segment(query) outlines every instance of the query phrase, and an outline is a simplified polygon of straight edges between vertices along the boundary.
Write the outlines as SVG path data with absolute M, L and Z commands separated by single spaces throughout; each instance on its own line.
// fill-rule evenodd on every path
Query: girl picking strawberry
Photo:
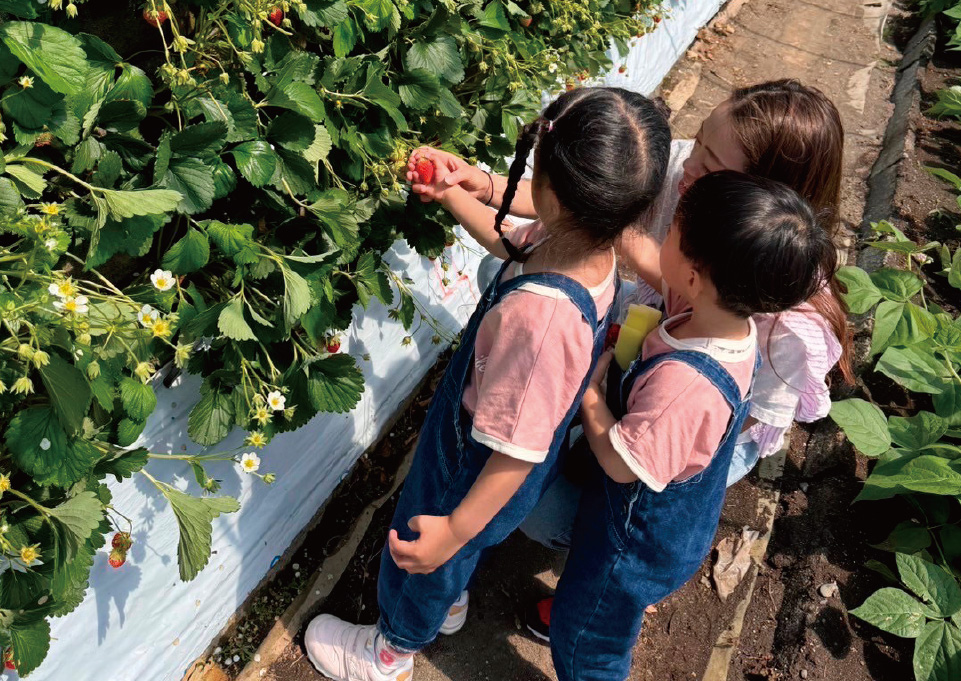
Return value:
M 413 654 L 429 644 L 439 632 L 452 633 L 463 624 L 466 586 L 483 550 L 504 540 L 521 522 L 557 475 L 558 460 L 566 445 L 566 433 L 603 347 L 619 280 L 612 245 L 623 228 L 637 221 L 661 190 L 671 137 L 666 120 L 648 98 L 616 88 L 589 88 L 563 94 L 521 132 L 497 216 L 461 187 L 443 183 L 448 169 L 426 152 L 433 167 L 432 193 L 485 248 L 506 260 L 473 314 L 432 400 L 382 557 L 378 584 L 379 624 L 355 625 L 321 614 L 306 628 L 305 647 L 313 664 L 330 678 L 347 681 L 410 680 Z M 529 201 L 539 221 L 504 235 L 503 223 L 532 148 L 535 162 Z

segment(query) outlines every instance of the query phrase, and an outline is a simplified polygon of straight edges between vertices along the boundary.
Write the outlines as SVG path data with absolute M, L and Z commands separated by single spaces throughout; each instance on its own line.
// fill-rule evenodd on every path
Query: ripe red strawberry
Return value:
M 529 16 L 525 16 L 519 20 L 519 22 L 522 26 L 526 28 L 530 26 L 532 22 L 532 18 Z
M 656 23 L 660 23 L 660 22 L 662 19 L 663 18 L 659 15 L 658 15 L 654 17 L 653 20 Z
M 334 336 L 327 340 L 326 345 L 326 349 L 328 353 L 332 354 L 336 354 L 340 350 L 341 346 L 341 341 L 339 336 Z
M 155 11 L 148 8 L 144 8 L 143 15 L 144 20 L 154 28 L 158 27 L 167 21 L 168 17 L 166 12 L 162 10 Z
M 615 323 L 610 325 L 606 335 L 605 344 L 605 348 L 609 348 L 614 346 L 618 338 L 621 327 L 621 325 Z
M 624 74 L 627 70 L 627 69 L 626 65 L 621 65 L 618 70 L 618 71 L 620 74 Z
M 280 27 L 282 23 L 284 18 L 284 14 L 283 10 L 279 7 L 275 7 L 270 10 L 269 16 L 269 20 L 275 27 Z
M 121 567 L 126 562 L 126 551 L 119 548 L 115 548 L 109 553 L 108 563 L 112 568 L 117 569 Z
M 431 184 L 433 180 L 435 171 L 435 167 L 432 161 L 426 158 L 420 158 L 415 165 L 415 170 L 417 173 L 422 184 Z
M 9 647 L 4 650 L 3 656 L 5 668 L 9 670 L 15 670 L 16 666 L 12 656 L 14 652 L 12 647 Z
M 118 532 L 113 536 L 111 544 L 113 548 L 125 551 L 131 547 L 132 541 L 129 533 L 125 532 Z

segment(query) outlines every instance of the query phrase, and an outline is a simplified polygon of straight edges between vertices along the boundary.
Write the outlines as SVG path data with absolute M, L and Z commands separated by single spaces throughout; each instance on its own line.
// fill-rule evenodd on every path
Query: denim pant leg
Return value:
M 730 466 L 726 485 L 730 487 L 748 474 L 755 466 L 759 460 L 759 448 L 757 442 L 751 441 L 746 443 L 739 443 L 735 445 Z
M 616 520 L 610 509 L 607 496 L 594 484 L 585 489 L 577 517 L 568 561 L 559 583 L 551 613 L 551 645 L 553 661 L 559 681 L 624 681 L 629 675 L 632 648 L 640 632 L 645 608 L 651 603 L 637 591 L 629 553 L 625 550 L 624 527 L 616 527 Z
M 539 501 L 537 505 L 520 526 L 525 535 L 531 539 L 551 549 L 567 551 L 570 547 L 573 528 L 582 492 L 582 488 L 561 474 L 551 485 Z

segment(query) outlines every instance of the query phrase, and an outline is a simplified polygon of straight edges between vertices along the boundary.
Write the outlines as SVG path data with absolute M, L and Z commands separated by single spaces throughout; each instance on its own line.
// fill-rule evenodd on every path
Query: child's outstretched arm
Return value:
M 581 409 L 584 433 L 597 460 L 608 477 L 619 483 L 635 482 L 639 478 L 627 465 L 613 447 L 610 437 L 610 431 L 617 422 L 605 401 L 602 384 L 614 353 L 608 350 L 599 360 L 583 399 Z
M 395 529 L 390 531 L 388 542 L 391 554 L 397 566 L 412 574 L 431 573 L 446 562 L 473 538 L 479 534 L 520 488 L 535 464 L 495 452 L 490 457 L 471 489 L 456 509 L 448 516 L 416 516 L 409 521 L 409 527 L 421 535 L 414 541 L 401 541 Z
M 496 214 L 458 185 L 454 185 L 443 192 L 441 200 L 442 205 L 449 211 L 477 242 L 497 257 L 504 260 L 508 259 L 509 255 L 501 239 L 494 226 Z
M 635 229 L 630 228 L 623 231 L 615 244 L 617 255 L 629 268 L 635 272 L 650 286 L 659 293 L 662 287 L 662 277 L 660 265 L 660 244 L 650 235 Z

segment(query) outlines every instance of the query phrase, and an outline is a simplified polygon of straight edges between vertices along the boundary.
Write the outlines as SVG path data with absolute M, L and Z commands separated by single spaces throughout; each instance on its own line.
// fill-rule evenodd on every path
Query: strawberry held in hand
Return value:
M 327 340 L 326 345 L 326 349 L 328 353 L 332 354 L 336 354 L 340 349 L 341 345 L 341 341 L 339 336 L 334 336 Z
M 433 163 L 430 159 L 422 157 L 417 162 L 415 168 L 421 183 L 426 184 L 431 184 L 434 178 L 435 171 L 435 167 Z
M 270 12 L 268 17 L 270 22 L 276 27 L 280 27 L 282 23 L 284 18 L 284 14 L 283 10 L 279 7 L 274 7 Z

